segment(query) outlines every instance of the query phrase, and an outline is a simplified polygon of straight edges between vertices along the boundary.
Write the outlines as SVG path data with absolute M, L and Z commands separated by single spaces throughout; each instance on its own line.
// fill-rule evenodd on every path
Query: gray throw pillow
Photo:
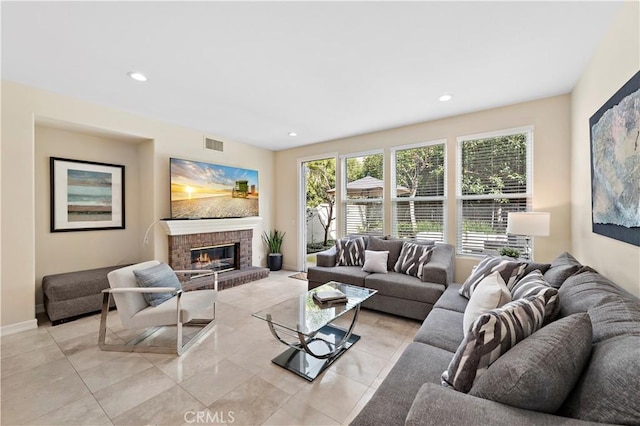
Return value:
M 365 246 L 365 241 L 363 237 L 358 237 L 356 238 L 344 238 L 336 240 L 336 266 L 361 266 L 364 264 Z
M 640 335 L 626 335 L 609 339 L 593 345 L 590 359 L 580 379 L 565 401 L 563 405 L 557 414 L 562 416 L 576 418 L 588 421 L 611 424 L 632 425 L 640 425 L 640 405 L 639 401 L 640 389 L 640 358 L 639 354 L 640 342 Z
M 525 263 L 520 261 L 515 261 L 511 258 L 488 256 L 481 260 L 459 290 L 459 294 L 467 298 L 469 298 L 478 284 L 487 276 L 494 272 L 499 272 L 508 288 L 511 289 L 517 280 L 522 274 L 525 268 Z
M 175 273 L 170 266 L 163 262 L 162 263 L 147 269 L 133 271 L 134 274 L 139 287 L 172 287 L 180 291 L 182 287 Z M 176 294 L 170 293 L 143 293 L 143 296 L 148 304 L 155 307 L 172 298 Z
M 560 288 L 564 281 L 579 270 L 580 270 L 582 266 L 572 255 L 567 252 L 564 252 L 558 256 L 555 260 L 552 261 L 551 266 L 544 274 L 545 280 L 553 287 Z
M 546 273 L 550 268 L 552 264 L 543 263 L 539 263 L 531 261 L 525 261 L 526 263 L 525 269 L 522 274 L 522 276 L 525 276 L 535 270 L 539 270 L 542 274 Z
M 368 250 L 377 251 L 388 251 L 389 255 L 387 261 L 387 271 L 393 271 L 396 263 L 400 254 L 402 248 L 403 242 L 402 240 L 394 239 L 385 240 L 375 237 L 371 237 L 369 240 Z
M 422 278 L 424 265 L 428 263 L 433 253 L 435 247 L 433 246 L 404 242 L 402 248 L 400 255 L 394 267 L 395 272 L 401 273 L 417 277 L 418 278 Z
M 589 314 L 583 313 L 563 318 L 539 330 L 517 344 L 490 366 L 486 372 L 476 380 L 469 394 L 519 408 L 548 413 L 556 413 L 573 388 L 581 375 L 582 371 L 590 356 L 592 331 Z
M 442 375 L 442 385 L 453 388 L 458 391 L 465 393 L 469 392 L 473 385 L 499 357 L 519 342 L 535 332 L 543 326 L 545 303 L 541 296 L 535 296 L 510 302 L 501 307 L 483 314 L 474 321 L 468 333 L 458 348 L 446 371 Z

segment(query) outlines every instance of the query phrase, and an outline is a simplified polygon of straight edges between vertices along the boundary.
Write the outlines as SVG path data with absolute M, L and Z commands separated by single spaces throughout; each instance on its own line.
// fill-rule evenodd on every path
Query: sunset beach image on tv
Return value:
M 171 158 L 170 163 L 171 191 L 171 218 L 176 219 L 215 218 L 229 218 L 259 216 L 259 208 L 258 171 L 196 161 Z

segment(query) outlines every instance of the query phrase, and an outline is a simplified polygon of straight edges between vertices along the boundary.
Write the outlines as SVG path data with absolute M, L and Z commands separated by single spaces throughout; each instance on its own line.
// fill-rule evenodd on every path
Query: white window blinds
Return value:
M 531 204 L 531 176 L 532 128 L 525 128 L 498 133 L 458 138 L 457 197 L 458 207 L 457 254 L 495 254 L 500 247 L 509 247 L 524 251 L 524 238 L 506 235 L 507 212 L 529 211 Z
M 445 241 L 445 220 L 446 174 L 445 141 L 440 141 L 407 148 L 397 148 L 392 151 L 392 174 L 393 178 L 392 195 L 393 212 L 392 231 L 394 236 Z
M 383 235 L 384 212 L 383 203 L 384 195 L 383 152 L 344 157 L 343 170 L 342 204 L 343 225 L 345 235 L 359 234 L 376 235 Z

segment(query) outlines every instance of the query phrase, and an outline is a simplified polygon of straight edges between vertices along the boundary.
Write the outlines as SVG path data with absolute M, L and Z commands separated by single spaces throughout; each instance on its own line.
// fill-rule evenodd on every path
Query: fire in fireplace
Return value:
M 201 270 L 206 269 L 221 272 L 237 269 L 238 261 L 237 255 L 238 253 L 237 244 L 231 244 L 227 245 L 223 245 L 203 247 L 193 248 L 191 250 L 191 270 Z

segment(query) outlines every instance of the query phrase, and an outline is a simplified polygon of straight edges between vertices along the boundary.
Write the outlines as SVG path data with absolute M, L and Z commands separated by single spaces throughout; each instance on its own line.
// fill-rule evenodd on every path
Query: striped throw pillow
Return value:
M 459 294 L 469 299 L 475 288 L 484 278 L 494 272 L 499 272 L 508 288 L 511 289 L 526 267 L 526 263 L 500 257 L 487 256 L 478 264 L 459 290 Z
M 336 240 L 336 266 L 361 266 L 364 264 L 365 246 L 364 237 L 352 238 L 354 239 L 344 238 Z
M 422 278 L 424 265 L 428 263 L 434 251 L 435 247 L 430 245 L 414 244 L 415 243 L 404 242 L 401 251 L 400 255 L 394 267 L 394 271 L 400 273 Z
M 544 319 L 545 305 L 543 296 L 535 296 L 513 301 L 501 307 L 483 314 L 474 321 L 468 333 L 458 348 L 448 368 L 442 375 L 442 385 L 453 388 L 458 391 L 468 393 L 475 381 L 503 354 L 516 344 L 542 327 Z
M 512 300 L 524 298 L 530 296 L 536 296 L 541 295 L 545 301 L 545 324 L 554 320 L 558 315 L 560 308 L 558 290 L 548 284 L 539 270 L 534 270 L 523 278 L 518 281 L 511 290 Z

